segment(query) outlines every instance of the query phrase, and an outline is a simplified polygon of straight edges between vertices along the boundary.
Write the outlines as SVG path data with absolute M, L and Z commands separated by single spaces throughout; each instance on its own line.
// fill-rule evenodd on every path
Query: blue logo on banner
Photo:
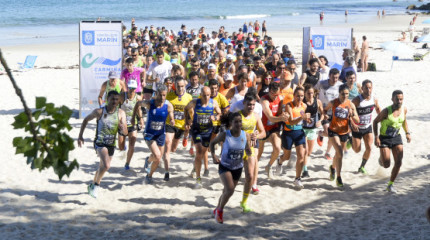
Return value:
M 323 35 L 312 35 L 312 42 L 314 46 L 314 49 L 317 50 L 324 50 L 325 38 L 325 36 Z
M 95 43 L 95 35 L 94 31 L 82 31 L 82 43 L 85 45 L 94 45 Z

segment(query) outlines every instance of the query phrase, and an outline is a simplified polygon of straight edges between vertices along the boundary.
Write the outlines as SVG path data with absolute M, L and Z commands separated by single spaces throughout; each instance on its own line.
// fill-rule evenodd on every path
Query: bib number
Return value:
M 335 117 L 341 119 L 346 119 L 348 116 L 348 110 L 344 108 L 338 107 L 335 110 Z
M 108 145 L 114 145 L 115 141 L 115 135 L 105 135 L 103 139 L 103 144 Z
M 177 120 L 184 120 L 184 112 L 176 111 L 174 111 L 174 119 Z
M 206 114 L 204 115 L 198 115 L 197 118 L 197 123 L 200 125 L 208 125 L 211 121 L 211 115 Z
M 228 154 L 228 158 L 231 162 L 231 164 L 232 168 L 236 168 L 241 167 L 241 165 L 243 160 L 244 150 L 230 149 L 229 148 Z
M 156 131 L 158 131 L 162 130 L 163 126 L 164 126 L 164 122 L 162 122 L 152 121 L 150 124 L 150 128 Z
M 386 135 L 392 137 L 396 137 L 399 133 L 399 129 L 394 128 L 390 126 L 388 126 L 386 130 Z
M 364 116 L 359 116 L 361 126 L 362 125 L 366 125 L 371 123 L 371 115 L 362 115 Z

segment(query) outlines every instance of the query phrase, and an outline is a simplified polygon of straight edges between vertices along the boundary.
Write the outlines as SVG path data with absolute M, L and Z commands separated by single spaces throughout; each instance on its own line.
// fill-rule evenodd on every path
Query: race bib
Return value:
M 335 117 L 339 118 L 340 119 L 346 119 L 348 117 L 348 113 L 349 113 L 347 109 L 339 107 L 338 106 L 335 110 L 335 114 L 334 112 Z
M 128 116 L 127 114 L 126 119 L 127 125 L 131 125 L 131 122 L 132 116 Z
M 388 126 L 385 133 L 386 135 L 392 137 L 396 137 L 399 133 L 399 131 L 400 129 L 393 128 L 392 126 Z
M 151 121 L 150 126 L 150 128 L 156 131 L 159 131 L 163 129 L 164 123 L 165 122 Z
M 309 127 L 309 128 L 314 126 L 315 122 L 314 118 L 309 119 L 311 120 L 310 123 L 307 121 L 304 122 L 303 126 L 305 127 Z
M 198 115 L 197 118 L 197 123 L 200 125 L 208 125 L 211 121 L 211 115 L 205 114 L 204 115 L 202 114 L 203 115 Z
M 103 144 L 108 145 L 114 145 L 115 141 L 115 135 L 105 135 L 103 138 Z
M 366 125 L 371 123 L 371 115 L 361 115 L 363 116 L 359 116 L 361 126 L 362 125 Z
M 232 168 L 236 168 L 241 167 L 241 166 L 243 163 L 244 150 L 230 149 L 229 149 L 227 154 L 228 158 L 231 163 L 230 165 Z
M 174 111 L 174 119 L 177 120 L 184 120 L 185 116 L 184 118 L 184 112 L 176 111 Z

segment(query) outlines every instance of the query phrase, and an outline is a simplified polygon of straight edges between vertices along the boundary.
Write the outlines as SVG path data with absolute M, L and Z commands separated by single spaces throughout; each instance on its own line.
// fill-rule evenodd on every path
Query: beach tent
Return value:
M 389 51 L 393 53 L 392 61 L 391 70 L 393 69 L 394 61 L 398 60 L 400 55 L 406 55 L 410 56 L 413 55 L 413 49 L 407 45 L 399 41 L 389 41 L 380 44 L 380 47 L 387 51 Z

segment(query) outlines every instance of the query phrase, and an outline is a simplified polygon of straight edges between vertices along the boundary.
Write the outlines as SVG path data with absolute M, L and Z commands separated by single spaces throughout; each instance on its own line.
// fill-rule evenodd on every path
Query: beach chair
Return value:
M 424 57 L 430 53 L 430 51 L 426 52 L 428 53 L 422 54 L 417 53 L 413 55 L 414 62 L 415 61 L 419 61 L 424 60 Z
M 35 62 L 37 58 L 37 56 L 32 56 L 28 55 L 26 58 L 24 63 L 18 63 L 19 66 L 20 64 L 19 70 L 22 71 L 32 69 L 34 68 Z

